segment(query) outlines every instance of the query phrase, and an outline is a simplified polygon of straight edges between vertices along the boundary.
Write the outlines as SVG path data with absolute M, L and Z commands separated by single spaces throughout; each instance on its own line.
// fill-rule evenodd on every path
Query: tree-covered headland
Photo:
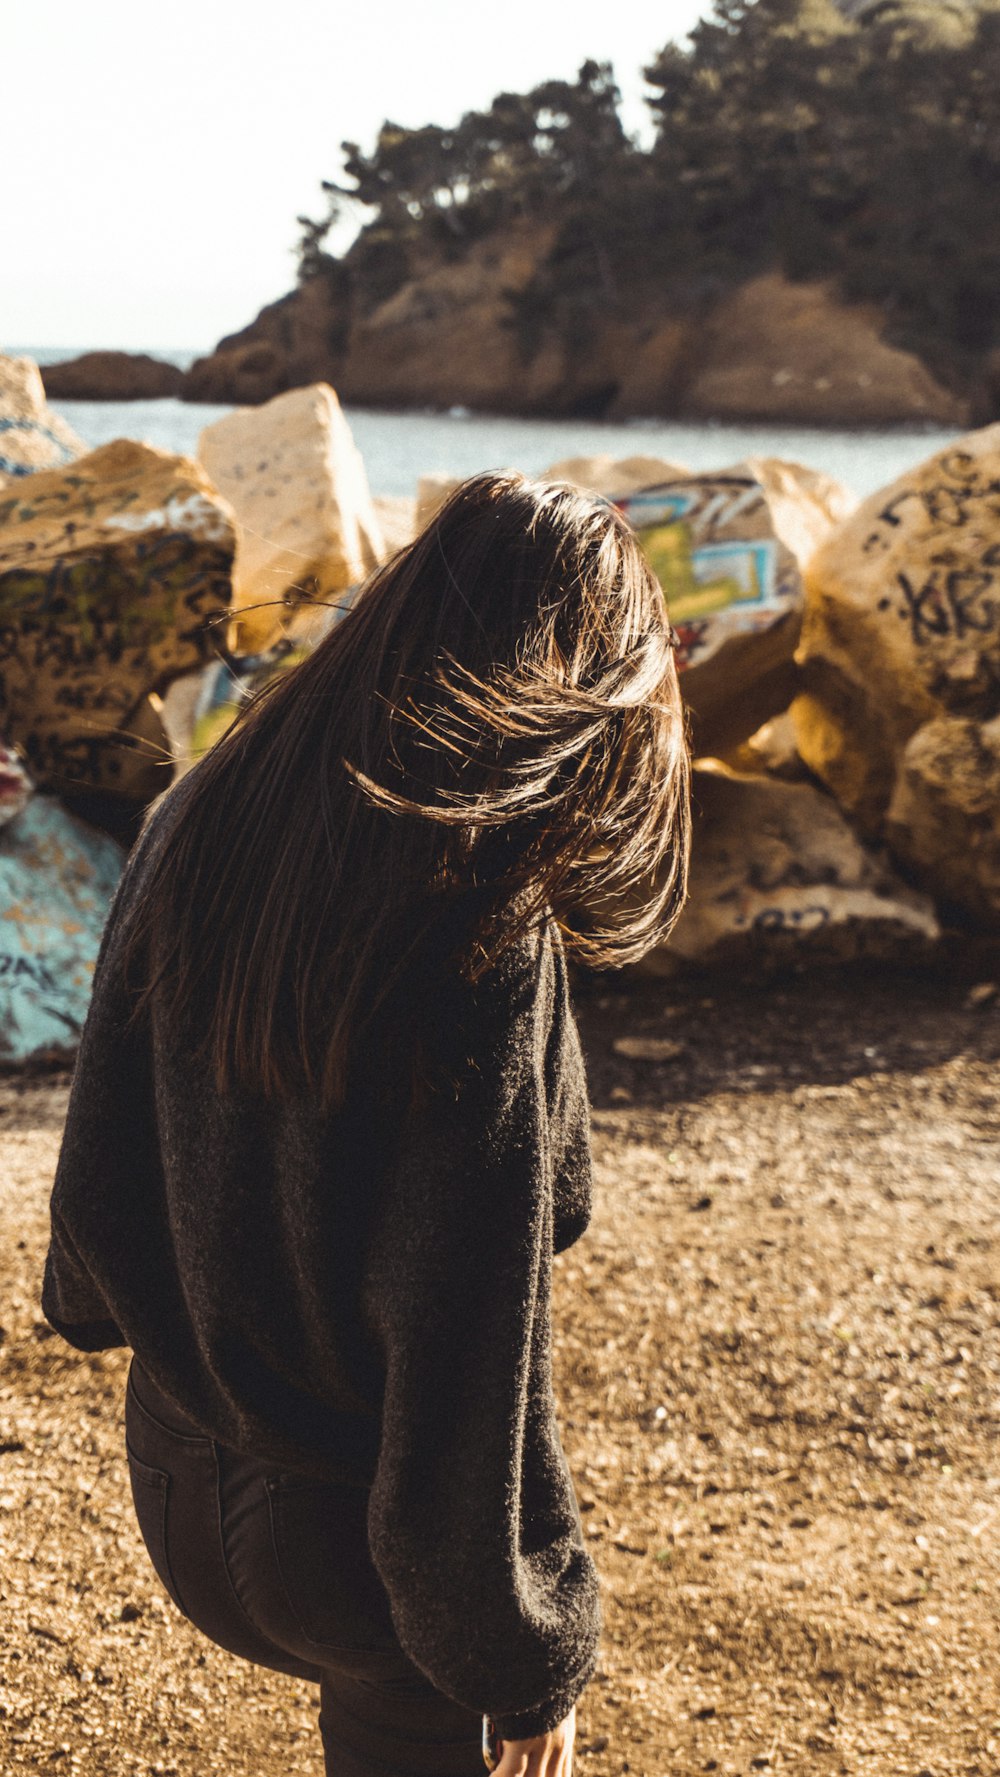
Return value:
M 620 97 L 610 66 L 587 61 L 574 82 L 550 80 L 525 93 L 500 93 L 487 110 L 468 112 L 456 124 L 407 129 L 387 121 L 370 151 L 345 142 L 340 174 L 323 183 L 327 207 L 317 219 L 301 218 L 299 280 L 324 279 L 367 312 L 435 260 L 459 259 L 484 235 L 537 222 L 548 244 L 528 285 L 509 296 L 509 322 L 527 359 L 551 330 L 583 350 L 599 320 L 628 319 L 657 301 L 675 312 L 703 309 L 748 277 L 776 268 L 792 279 L 828 278 L 846 300 L 875 300 L 886 316 L 886 338 L 917 353 L 945 382 L 964 383 L 1000 338 L 1000 0 L 715 0 L 711 13 L 682 44 L 668 44 L 645 71 L 656 134 L 646 146 L 630 138 L 620 119 Z M 363 227 L 343 259 L 328 253 L 329 228 L 347 209 L 360 211 Z

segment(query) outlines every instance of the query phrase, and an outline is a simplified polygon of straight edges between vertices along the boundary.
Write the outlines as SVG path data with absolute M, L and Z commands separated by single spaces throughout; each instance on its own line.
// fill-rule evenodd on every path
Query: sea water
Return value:
M 620 423 L 580 420 L 525 419 L 472 414 L 458 408 L 449 412 L 396 412 L 346 408 L 347 417 L 364 459 L 373 493 L 392 496 L 414 495 L 420 475 L 436 471 L 462 477 L 487 469 L 514 468 L 534 474 L 567 457 L 608 453 L 614 456 L 653 455 L 697 472 L 723 469 L 750 455 L 775 456 L 827 472 L 863 498 L 949 443 L 956 434 L 938 429 L 899 428 L 857 431 L 786 426 L 648 420 Z M 162 399 L 126 402 L 57 401 L 51 404 L 91 448 L 123 436 L 181 453 L 195 455 L 200 431 L 231 408 Z

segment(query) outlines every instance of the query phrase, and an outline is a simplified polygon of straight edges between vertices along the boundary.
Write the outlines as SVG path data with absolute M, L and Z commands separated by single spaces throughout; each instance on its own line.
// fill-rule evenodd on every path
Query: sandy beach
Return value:
M 601 1665 L 579 1708 L 577 1769 L 591 1777 L 771 1771 L 806 1777 L 992 1777 L 1000 1766 L 999 1591 L 1000 1231 L 995 1142 L 1000 1004 L 941 972 L 920 980 L 889 974 L 792 981 L 769 989 L 591 985 L 579 1002 L 592 1090 L 598 1181 L 595 1219 L 583 1242 L 556 1261 L 556 1382 L 564 1441 L 603 1586 L 605 1629 Z M 3 1772 L 156 1777 L 320 1777 L 310 1687 L 237 1663 L 199 1638 L 174 1611 L 147 1564 L 133 1520 L 121 1440 L 126 1354 L 79 1358 L 45 1328 L 37 1303 L 49 1188 L 67 1093 L 66 1076 L 20 1077 L 0 1088 L 0 1245 L 4 1315 L 0 1393 L 0 1507 L 5 1555 L 0 1624 L 7 1656 L 0 1703 Z M 679 1046 L 671 1063 L 628 1061 L 613 1044 L 634 1035 L 666 1037 Z

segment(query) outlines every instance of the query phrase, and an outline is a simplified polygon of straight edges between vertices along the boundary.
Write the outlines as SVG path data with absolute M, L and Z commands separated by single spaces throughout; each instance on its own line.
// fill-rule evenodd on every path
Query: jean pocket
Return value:
M 183 1612 L 184 1608 L 172 1575 L 167 1548 L 167 1505 L 171 1479 L 168 1473 L 141 1460 L 127 1444 L 127 1453 L 133 1500 L 139 1529 L 155 1572 L 177 1608 Z
M 360 1488 L 283 1477 L 267 1481 L 273 1550 L 288 1604 L 302 1634 L 311 1645 L 346 1652 L 397 1655 L 400 1650 L 392 1621 L 388 1596 L 371 1559 L 367 1538 L 367 1492 Z
M 125 1436 L 133 1499 L 139 1527 L 155 1572 L 177 1608 L 188 1616 L 171 1558 L 172 1539 L 176 1531 L 177 1501 L 175 1494 L 177 1482 L 188 1483 L 192 1464 L 203 1464 L 212 1449 L 212 1441 L 200 1435 L 191 1437 L 165 1424 L 143 1400 L 137 1390 L 133 1363 L 128 1376 L 125 1399 Z

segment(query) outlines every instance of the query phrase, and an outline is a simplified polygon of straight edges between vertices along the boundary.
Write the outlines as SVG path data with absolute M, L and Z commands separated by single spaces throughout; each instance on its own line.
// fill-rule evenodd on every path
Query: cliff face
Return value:
M 266 306 L 247 327 L 221 340 L 212 355 L 196 361 L 187 373 L 183 393 L 185 400 L 253 406 L 291 388 L 319 381 L 336 382 L 349 325 L 349 303 L 335 286 L 323 278 L 307 281 L 275 303 Z
M 674 312 L 654 296 L 630 319 L 596 316 L 586 343 L 576 346 L 549 330 L 529 355 L 511 323 L 510 296 L 525 289 L 551 245 L 551 231 L 526 229 L 480 240 L 458 261 L 428 264 L 387 298 L 363 312 L 345 283 L 314 279 L 266 309 L 244 330 L 227 338 L 188 372 L 183 395 L 190 400 L 254 403 L 306 382 L 328 380 L 348 403 L 390 407 L 461 407 L 488 412 L 550 416 L 727 418 L 844 425 L 925 422 L 962 426 L 970 418 L 971 400 L 944 387 L 918 358 L 885 342 L 879 309 L 869 305 L 844 305 L 826 284 L 791 284 L 778 273 L 754 278 L 700 312 Z
M 824 283 L 791 283 L 777 273 L 756 277 L 699 309 L 673 307 L 657 290 L 634 302 L 628 319 L 611 311 L 591 316 L 586 338 L 574 341 L 543 325 L 536 345 L 528 351 L 514 326 L 511 299 L 526 289 L 551 249 L 555 229 L 524 227 L 481 239 L 455 261 L 427 260 L 388 297 L 367 303 L 353 286 L 348 262 L 299 285 L 183 373 L 124 353 L 96 354 L 43 372 L 51 394 L 114 399 L 173 394 L 197 402 L 254 406 L 292 388 L 328 381 L 348 403 L 396 408 L 463 406 L 475 411 L 555 417 L 683 417 L 842 425 L 929 422 L 956 427 L 993 417 L 1000 399 L 1000 352 L 982 366 L 975 394 L 945 388 L 918 357 L 885 341 L 881 312 L 873 305 L 847 305 Z

